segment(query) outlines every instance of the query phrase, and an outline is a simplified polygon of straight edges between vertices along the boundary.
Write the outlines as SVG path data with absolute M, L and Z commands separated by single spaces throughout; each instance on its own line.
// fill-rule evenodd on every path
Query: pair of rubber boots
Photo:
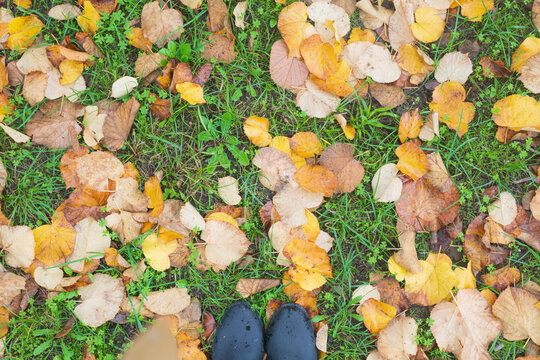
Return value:
M 247 302 L 237 302 L 226 310 L 216 330 L 212 351 L 212 360 L 262 360 L 266 348 L 267 360 L 317 360 L 318 356 L 315 341 L 314 327 L 306 311 L 299 305 L 290 303 L 281 305 L 276 311 L 271 319 L 266 332 L 266 343 L 264 333 L 264 326 L 257 313 L 253 311 Z

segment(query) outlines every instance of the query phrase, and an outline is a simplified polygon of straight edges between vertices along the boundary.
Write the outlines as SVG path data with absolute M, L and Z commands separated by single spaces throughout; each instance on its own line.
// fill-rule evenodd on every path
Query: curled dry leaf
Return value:
M 339 124 L 348 140 L 353 140 L 355 136 L 356 132 L 356 130 L 351 124 L 347 124 L 347 119 L 341 114 L 335 114 L 334 117 Z
M 396 51 L 404 44 L 414 44 L 416 40 L 411 30 L 410 26 L 414 21 L 414 5 L 410 2 L 400 0 L 394 3 L 396 10 L 390 17 L 388 25 L 388 36 L 391 47 Z
M 78 289 L 78 292 L 83 302 L 75 307 L 74 312 L 77 317 L 86 325 L 92 327 L 97 327 L 114 318 L 118 312 L 125 295 L 125 289 L 121 279 L 116 279 L 108 275 L 99 273 L 94 275 L 92 284 Z
M 286 89 L 293 90 L 301 87 L 305 82 L 308 77 L 309 71 L 303 59 L 299 58 L 293 56 L 289 57 L 289 50 L 285 41 L 281 39 L 275 42 L 271 49 L 270 58 L 270 74 L 273 81 L 279 86 Z
M 386 108 L 393 108 L 399 106 L 405 102 L 405 95 L 402 88 L 398 86 L 393 85 L 383 84 L 372 82 L 374 83 L 369 84 L 369 91 L 370 95 L 378 101 L 380 105 Z
M 442 57 L 435 72 L 435 79 L 440 83 L 447 81 L 452 81 L 464 84 L 467 80 L 469 75 L 473 73 L 472 63 L 468 55 L 458 51 L 454 51 L 446 54 Z
M 160 291 L 150 292 L 143 301 L 144 306 L 151 311 L 159 315 L 173 315 L 180 312 L 189 306 L 191 302 L 191 298 L 188 292 L 187 288 L 172 288 Z
M 393 255 L 393 258 L 397 264 L 404 269 L 409 273 L 420 273 L 423 269 L 418 260 L 415 244 L 416 233 L 408 228 L 406 225 L 402 225 L 399 221 L 397 226 L 399 235 L 398 238 L 401 248 L 398 252 Z
M 323 150 L 320 159 L 320 164 L 329 169 L 337 177 L 337 191 L 343 193 L 348 193 L 353 191 L 358 185 L 364 177 L 364 169 L 360 162 L 354 159 L 354 146 L 349 144 L 335 143 Z
M 431 316 L 433 323 L 431 326 L 431 330 L 435 338 L 440 349 L 444 351 L 449 351 L 456 355 L 458 359 L 485 359 L 490 358 L 487 347 L 497 336 L 501 328 L 501 323 L 493 315 L 490 310 L 489 304 L 482 294 L 475 289 L 465 289 L 459 291 L 455 299 L 455 304 L 445 301 L 438 304 L 431 310 Z
M 517 212 L 517 206 L 516 201 L 512 194 L 508 192 L 503 192 L 499 194 L 499 198 L 488 207 L 489 214 L 491 218 L 498 223 L 503 226 L 509 225 L 516 218 Z
M 115 81 L 112 85 L 111 92 L 111 96 L 114 98 L 119 98 L 130 93 L 132 90 L 138 86 L 138 81 L 134 78 L 129 76 L 125 76 Z
M 235 7 L 233 11 L 233 15 L 235 16 L 235 26 L 244 29 L 245 27 L 244 21 L 246 14 L 248 4 L 247 1 L 243 1 L 238 3 Z
M 249 116 L 246 120 L 243 125 L 244 132 L 251 142 L 255 145 L 260 147 L 264 147 L 269 145 L 272 139 L 271 135 L 268 133 L 269 127 L 269 122 L 267 118 L 255 116 Z
M 501 293 L 493 305 L 493 313 L 502 323 L 503 336 L 508 340 L 513 341 L 526 339 L 530 337 L 535 344 L 540 344 L 540 310 L 536 305 L 540 300 L 540 294 L 531 292 L 524 289 L 509 287 Z
M 35 253 L 34 249 L 36 244 L 32 230 L 26 226 L 13 226 L 2 225 L 0 228 L 0 245 L 5 252 L 7 253 L 5 257 L 6 264 L 12 267 L 20 267 L 25 268 L 30 266 L 35 257 Z
M 253 159 L 253 164 L 261 169 L 259 177 L 261 184 L 272 191 L 276 191 L 283 187 L 287 183 L 292 180 L 296 170 L 295 164 L 294 163 L 290 156 L 283 152 L 270 147 L 265 147 L 258 152 Z
M 400 141 L 403 143 L 408 139 L 414 139 L 418 137 L 421 128 L 423 124 L 422 122 L 422 118 L 419 113 L 419 109 L 417 108 L 413 111 L 408 111 L 402 114 L 399 125 L 398 133 Z
M 159 1 L 154 1 L 144 5 L 141 14 L 141 27 L 144 34 L 151 42 L 161 48 L 162 47 L 169 42 L 178 39 L 183 32 L 183 18 L 181 12 L 174 9 L 170 9 L 165 7 L 161 8 Z
M 413 318 L 401 315 L 390 321 L 386 327 L 380 332 L 377 342 L 377 349 L 380 354 L 382 359 L 392 359 L 397 360 L 402 359 L 406 359 L 416 354 L 418 346 L 416 343 L 416 338 L 418 327 L 417 323 Z
M 323 1 L 318 2 L 313 2 L 307 9 L 308 18 L 315 23 L 315 28 L 318 29 L 328 22 L 332 23 L 332 27 L 335 33 L 335 39 L 338 40 L 346 35 L 350 30 L 350 21 L 349 16 L 342 7 L 334 4 Z
M 226 267 L 231 263 L 240 259 L 246 252 L 251 243 L 240 229 L 228 223 L 221 221 L 212 220 L 207 222 L 205 228 L 201 234 L 201 239 L 206 242 L 205 254 L 208 261 L 218 265 Z
M 428 160 L 426 155 L 420 148 L 417 142 L 412 141 L 403 144 L 398 147 L 395 151 L 397 156 L 399 160 L 397 166 L 397 168 L 405 174 L 411 177 L 415 181 L 423 177 L 427 173 L 428 165 Z
M 238 184 L 238 180 L 230 176 L 229 176 L 218 179 L 218 192 L 220 196 L 226 204 L 231 205 L 236 205 L 240 203 L 241 199 L 239 193 Z
M 321 89 L 311 80 L 307 80 L 305 84 L 306 87 L 298 92 L 296 99 L 296 105 L 310 117 L 323 118 L 329 115 L 336 110 L 340 103 L 337 97 Z
M 373 298 L 369 298 L 359 307 L 360 311 L 360 315 L 364 318 L 364 323 L 369 332 L 373 334 L 378 334 L 381 330 L 385 328 L 388 323 L 395 317 L 397 313 L 397 309 L 394 307 L 385 303 L 378 301 Z
M 237 284 L 236 287 L 237 292 L 243 297 L 246 298 L 252 295 L 266 290 L 280 285 L 281 281 L 278 279 L 240 279 Z
M 390 163 L 384 165 L 376 171 L 371 183 L 374 193 L 374 199 L 379 202 L 393 202 L 398 200 L 401 196 L 403 184 L 397 176 L 399 170 L 395 164 Z
M 511 75 L 511 71 L 507 69 L 503 61 L 499 60 L 494 61 L 488 57 L 482 57 L 479 62 L 483 69 L 484 76 L 489 78 L 492 77 L 498 78 L 503 77 L 507 77 Z
M 441 84 L 436 87 L 433 93 L 433 99 L 429 106 L 431 110 L 437 113 L 440 121 L 446 124 L 451 129 L 458 131 L 458 136 L 461 136 L 467 132 L 468 128 L 468 123 L 474 118 L 475 108 L 473 104 L 469 102 L 464 102 L 466 96 L 466 92 L 462 85 L 457 82 L 450 81 Z

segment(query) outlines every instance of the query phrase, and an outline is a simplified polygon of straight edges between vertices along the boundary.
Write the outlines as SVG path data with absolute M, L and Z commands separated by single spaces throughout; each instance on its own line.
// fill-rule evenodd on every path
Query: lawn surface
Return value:
M 161 185 L 166 198 L 188 200 L 203 214 L 221 202 L 217 192 L 217 179 L 228 174 L 240 180 L 243 206 L 250 208 L 253 215 L 242 228 L 253 245 L 253 263 L 243 267 L 234 264 L 222 272 L 200 272 L 193 265 L 160 273 L 148 268 L 142 282 L 126 287 L 131 295 L 168 288 L 174 284 L 188 287 L 191 295 L 200 299 L 203 311 L 211 313 L 218 320 L 229 305 L 241 299 L 234 287 L 240 278 L 281 278 L 283 269 L 275 265 L 275 255 L 258 217 L 258 209 L 273 196 L 258 183 L 257 168 L 250 163 L 257 150 L 243 133 L 242 124 L 246 117 L 253 115 L 269 118 L 271 134 L 289 136 L 301 131 L 313 131 L 326 146 L 338 142 L 350 143 L 332 116 L 325 119 L 308 118 L 294 103 L 294 95 L 274 84 L 268 71 L 270 47 L 280 36 L 276 26 L 277 17 L 283 6 L 272 1 L 249 1 L 245 30 L 235 28 L 237 59 L 230 64 L 216 63 L 209 81 L 205 84 L 205 105 L 191 106 L 175 97 L 172 118 L 162 121 L 153 119 L 149 111 L 149 93 L 166 94 L 153 85 L 139 87 L 132 92 L 141 105 L 127 143 L 116 155 L 124 162 L 132 161 L 144 181 L 157 172 L 163 172 Z M 388 272 L 386 261 L 398 248 L 394 204 L 374 203 L 370 181 L 376 170 L 383 164 L 396 161 L 395 149 L 400 143 L 397 136 L 399 118 L 403 112 L 419 107 L 423 116 L 427 115 L 431 92 L 423 85 L 406 90 L 406 103 L 389 111 L 368 97 L 345 100 L 339 109 L 356 129 L 355 154 L 366 170 L 366 177 L 353 193 L 331 197 L 315 212 L 322 228 L 336 239 L 330 255 L 334 278 L 325 285 L 318 297 L 319 311 L 330 327 L 328 359 L 362 359 L 375 348 L 374 339 L 364 326 L 350 297 L 356 287 L 369 282 L 369 273 L 376 271 Z M 527 167 L 539 164 L 540 148 L 531 146 L 531 140 L 502 144 L 495 139 L 496 126 L 491 119 L 491 109 L 497 100 L 514 93 L 528 93 L 517 79 L 518 74 L 496 79 L 484 77 L 478 61 L 483 55 L 502 60 L 509 66 L 513 52 L 529 34 L 538 35 L 531 22 L 529 1 L 502 1 L 480 22 L 473 23 L 458 15 L 448 25 L 449 38 L 422 47 L 436 62 L 445 54 L 477 40 L 481 50 L 473 60 L 474 72 L 469 79 L 467 100 L 475 103 L 476 115 L 467 134 L 461 137 L 441 124 L 441 136 L 423 145 L 424 149 L 439 151 L 461 194 L 460 214 L 465 228 L 473 218 L 486 209 L 487 200 L 481 193 L 494 184 L 518 198 L 537 187 Z M 124 326 L 109 322 L 95 330 L 76 321 L 71 333 L 59 340 L 53 337 L 73 314 L 78 298 L 74 292 L 61 294 L 52 300 L 44 300 L 47 294 L 41 293 L 32 300 L 29 307 L 11 320 L 6 351 L 6 359 L 81 359 L 84 344 L 98 359 L 115 359 L 146 320 L 131 315 Z M 2 197 L 3 212 L 16 225 L 38 226 L 49 222 L 50 215 L 69 194 L 60 175 L 59 166 L 64 150 L 53 150 L 30 144 L 17 144 L 0 134 L 0 155 L 10 176 Z M 123 76 L 134 76 L 133 65 L 140 51 L 129 45 L 125 35 L 129 21 L 139 16 L 144 0 L 119 0 L 118 11 L 103 18 L 94 39 L 104 56 L 84 72 L 89 88 L 81 96 L 83 105 L 91 105 L 110 96 L 111 83 Z M 206 4 L 196 13 L 174 0 L 172 5 L 183 12 L 186 27 L 179 43 L 190 44 L 194 50 L 188 62 L 195 70 L 205 62 L 199 55 L 206 38 Z M 76 21 L 59 22 L 46 17 L 46 11 L 61 0 L 36 0 L 33 9 L 15 9 L 16 15 L 35 14 L 45 23 L 44 40 L 50 43 L 79 31 Z M 515 243 L 508 263 L 520 269 L 523 280 L 538 280 L 539 254 L 522 243 Z M 21 131 L 38 106 L 30 107 L 18 90 L 13 96 L 19 108 L 5 122 Z M 512 359 L 523 353 L 524 341 L 510 342 L 500 338 L 492 344 L 490 352 L 495 359 Z M 253 308 L 263 317 L 269 299 L 289 300 L 280 287 L 254 295 L 250 300 Z M 407 312 L 420 322 L 419 340 L 424 346 L 435 342 L 424 321 L 429 315 L 425 308 L 413 307 Z M 417 236 L 419 259 L 427 257 L 429 233 Z M 461 258 L 462 234 L 453 244 L 454 258 Z M 429 357 L 452 359 L 451 355 L 438 351 L 435 346 Z M 130 253 L 134 260 L 143 259 L 142 252 L 133 246 Z M 237 157 L 249 157 L 249 165 L 241 166 Z M 209 355 L 211 343 L 203 341 L 203 348 Z M 14 52 L 6 52 L 9 61 L 19 56 Z M 227 2 L 231 13 L 235 2 Z M 238 149 L 233 153 L 227 149 L 229 145 Z M 355 13 L 353 23 L 360 23 Z M 424 82 L 433 80 L 433 73 Z

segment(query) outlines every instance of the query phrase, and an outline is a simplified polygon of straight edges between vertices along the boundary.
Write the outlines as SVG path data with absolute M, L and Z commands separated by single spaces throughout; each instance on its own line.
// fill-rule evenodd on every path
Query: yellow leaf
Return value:
M 27 9 L 31 8 L 32 4 L 32 1 L 30 0 L 14 0 L 13 3 L 14 5 Z
M 425 59 L 421 54 L 416 46 L 409 44 L 402 44 L 399 49 L 396 61 L 402 69 L 412 75 L 417 74 L 428 75 L 433 69 L 433 65 L 428 64 Z
M 466 17 L 473 22 L 478 22 L 482 20 L 482 16 L 494 8 L 494 4 L 493 0 L 461 0 L 460 2 L 462 15 Z
M 329 258 L 325 251 L 309 240 L 299 239 L 293 239 L 287 243 L 283 250 L 284 256 L 292 262 L 291 268 L 289 269 L 289 273 L 291 280 L 299 285 L 302 289 L 310 291 L 318 288 L 325 284 L 328 278 L 332 278 L 332 270 Z
M 33 230 L 35 242 L 36 242 L 35 250 L 36 258 L 48 266 L 55 265 L 65 261 L 65 258 L 73 252 L 76 239 L 76 233 L 74 230 L 65 228 L 55 225 L 43 225 Z
M 388 323 L 395 317 L 397 313 L 397 309 L 393 306 L 376 300 L 376 299 L 371 298 L 362 303 L 360 309 L 360 313 L 364 319 L 364 323 L 367 329 L 373 334 L 378 334 L 381 330 L 385 328 Z
M 438 113 L 440 121 L 446 124 L 451 129 L 458 131 L 458 135 L 460 137 L 468 131 L 468 123 L 474 118 L 475 110 L 474 105 L 469 102 L 464 102 L 466 96 L 466 92 L 462 85 L 454 81 L 447 81 L 437 86 L 433 93 L 433 100 L 429 105 L 431 110 Z
M 415 16 L 416 22 L 410 25 L 411 30 L 415 38 L 420 41 L 426 43 L 430 43 L 438 40 L 441 36 L 444 30 L 445 22 L 437 9 L 429 7 L 420 7 L 415 12 Z
M 339 67 L 336 54 L 332 45 L 328 43 L 322 42 L 320 35 L 315 34 L 301 42 L 300 51 L 306 65 L 311 73 L 318 78 L 325 80 L 330 76 L 336 73 Z
M 83 14 L 77 17 L 77 20 L 83 32 L 92 35 L 96 33 L 98 29 L 98 21 L 100 20 L 100 16 L 90 1 L 86 0 L 88 1 L 84 1 L 84 5 Z
M 269 122 L 267 118 L 255 116 L 251 116 L 246 119 L 243 125 L 244 132 L 253 144 L 260 147 L 264 147 L 270 145 L 272 138 L 270 134 L 268 133 L 269 129 Z M 288 139 L 287 141 L 287 147 L 288 145 Z
M 239 228 L 237 221 L 230 215 L 226 213 L 222 212 L 216 212 L 207 216 L 206 221 L 210 221 L 212 220 L 225 222 L 230 224 L 236 227 L 237 228 Z
M 293 153 L 304 158 L 309 158 L 322 153 L 323 147 L 321 143 L 317 137 L 313 132 L 301 132 L 294 135 L 291 139 L 290 145 Z
M 40 32 L 43 27 L 43 23 L 34 15 L 29 15 L 31 16 L 18 17 L 11 20 L 8 25 L 8 31 L 10 35 L 7 41 L 7 46 L 11 49 L 21 52 L 31 46 L 35 39 L 36 35 Z
M 331 75 L 325 80 L 317 78 L 312 75 L 311 80 L 315 82 L 321 89 L 335 95 L 342 97 L 346 97 L 352 94 L 355 90 L 350 81 L 351 70 L 349 66 L 345 61 L 338 62 L 338 69 L 335 73 Z
M 520 73 L 522 67 L 527 60 L 531 57 L 540 52 L 540 39 L 535 37 L 527 37 L 514 53 L 512 56 L 512 61 L 510 69 Z
M 153 175 L 149 180 L 145 182 L 144 190 L 144 194 L 149 198 L 149 203 L 148 207 L 153 209 L 150 216 L 155 218 L 163 211 L 164 207 L 164 200 L 159 178 Z
M 319 222 L 313 213 L 306 209 L 305 212 L 307 220 L 307 221 L 302 227 L 303 230 L 306 235 L 307 239 L 313 242 L 315 242 L 320 232 Z
M 173 241 L 168 238 L 164 239 L 158 236 L 158 234 L 154 232 L 147 236 L 144 240 L 142 244 L 142 250 L 145 257 L 149 261 L 149 265 L 154 269 L 158 271 L 163 271 L 169 269 L 171 265 L 169 259 L 169 255 L 173 253 L 177 246 L 177 242 Z
M 344 133 L 344 134 L 348 140 L 353 140 L 356 134 L 356 130 L 352 125 L 348 124 L 346 118 L 341 114 L 335 114 L 334 117 L 341 127 Z
M 288 137 L 282 136 L 275 136 L 271 141 L 269 145 L 271 147 L 278 150 L 283 152 L 289 155 L 291 155 L 290 141 Z
M 203 89 L 200 85 L 189 82 L 183 82 L 185 83 L 180 83 L 176 85 L 177 92 L 181 94 L 181 98 L 185 100 L 192 105 L 202 104 L 206 103 L 204 96 Z
M 472 262 L 468 262 L 467 268 L 459 267 L 455 267 L 454 272 L 456 279 L 455 287 L 459 289 L 476 289 L 476 280 L 474 275 L 472 272 Z
M 6 115 L 8 115 L 12 114 L 15 108 L 10 102 L 8 97 L 6 94 L 0 93 L 0 123 L 4 119 Z
M 73 60 L 65 59 L 59 66 L 59 70 L 62 75 L 60 79 L 60 85 L 66 85 L 74 83 L 81 75 L 84 69 L 84 64 L 81 62 Z
M 398 265 L 394 258 L 394 254 L 389 258 L 388 263 L 388 269 L 391 274 L 395 275 L 395 276 L 398 281 L 401 281 L 405 280 L 405 275 L 409 273 L 405 269 L 399 265 Z
M 532 128 L 540 131 L 540 103 L 530 96 L 524 96 L 517 94 L 514 95 L 511 95 L 497 101 L 493 108 L 493 121 L 498 125 L 502 127 L 507 127 L 511 130 L 515 131 L 519 131 L 525 128 Z
M 354 42 L 358 42 L 361 41 L 374 43 L 376 38 L 375 39 L 375 35 L 373 31 L 368 29 L 363 30 L 359 27 L 356 27 L 351 30 L 350 36 L 348 42 L 349 44 Z
M 310 26 L 307 22 L 307 6 L 302 2 L 298 1 L 282 9 L 278 18 L 278 22 L 277 26 L 281 34 L 289 49 L 289 56 L 293 56 L 297 58 L 301 58 L 300 51 L 300 45 L 305 38 L 306 34 L 306 29 Z
M 435 305 L 449 297 L 456 281 L 456 277 L 452 269 L 452 261 L 447 255 L 438 253 L 431 253 L 425 261 L 419 261 L 423 269 L 420 273 L 407 273 L 405 276 L 405 291 L 407 292 L 412 303 L 427 306 Z
M 399 159 L 397 166 L 397 168 L 405 174 L 411 177 L 415 181 L 422 177 L 423 175 L 427 173 L 428 163 L 428 159 L 426 155 L 415 142 L 410 141 L 399 146 L 395 151 Z
M 495 302 L 497 298 L 497 296 L 494 292 L 489 289 L 483 289 L 483 290 L 479 292 L 485 297 L 491 308 Z

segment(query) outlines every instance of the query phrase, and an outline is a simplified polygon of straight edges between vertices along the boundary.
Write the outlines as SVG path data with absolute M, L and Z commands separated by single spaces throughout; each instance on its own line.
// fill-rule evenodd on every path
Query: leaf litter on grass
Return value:
M 23 55 L 18 60 L 0 64 L 1 109 L 0 122 L 8 118 L 23 104 L 13 98 L 12 86 L 22 86 L 21 95 L 30 106 L 41 105 L 25 125 L 25 136 L 4 123 L 1 128 L 16 142 L 28 142 L 54 149 L 66 149 L 59 169 L 67 187 L 75 189 L 50 217 L 50 223 L 34 227 L 10 225 L 9 219 L 0 216 L 0 242 L 8 269 L 0 268 L 1 309 L 12 306 L 18 295 L 29 290 L 29 281 L 12 270 L 19 267 L 39 285 L 55 294 L 76 289 L 82 300 L 73 311 L 82 324 L 96 328 L 122 314 L 134 312 L 159 321 L 147 334 L 160 331 L 165 353 L 183 359 L 205 359 L 200 347 L 200 333 L 211 334 L 210 315 L 202 317 L 200 301 L 185 288 L 172 287 L 130 297 L 125 289 L 142 278 L 147 265 L 159 273 L 174 267 L 190 267 L 190 249 L 198 249 L 197 271 L 225 271 L 247 259 L 254 246 L 242 227 L 248 215 L 236 206 L 243 201 L 237 180 L 230 176 L 220 178 L 216 190 L 229 207 L 203 215 L 189 202 L 168 198 L 161 189 L 159 173 L 143 183 L 134 165 L 120 161 L 112 152 L 121 150 L 129 140 L 132 127 L 141 107 L 135 89 L 151 84 L 163 90 L 152 102 L 152 114 L 163 121 L 170 118 L 174 105 L 183 100 L 191 106 L 206 105 L 204 86 L 214 66 L 206 62 L 193 77 L 191 66 L 158 50 L 179 39 L 187 28 L 181 11 L 156 1 L 143 4 L 139 24 L 125 33 L 131 45 L 143 51 L 135 62 L 135 77 L 125 75 L 110 85 L 110 100 L 89 103 L 82 95 L 89 85 L 84 75 L 101 55 L 92 39 L 99 30 L 103 13 L 115 13 L 117 1 L 89 0 L 52 7 L 47 15 L 60 22 L 74 17 L 81 31 L 52 46 L 39 34 L 46 25 L 35 15 L 15 17 L 3 9 L 0 25 L 3 46 Z M 355 4 L 365 28 L 352 28 L 350 16 L 356 9 L 345 2 L 295 2 L 282 8 L 276 20 L 281 38 L 271 48 L 269 66 L 271 79 L 279 86 L 295 93 L 297 106 L 309 117 L 324 118 L 369 94 L 385 107 L 397 107 L 405 101 L 404 88 L 421 85 L 433 71 L 436 82 L 425 123 L 419 109 L 401 114 L 398 133 L 401 144 L 395 148 L 396 163 L 386 162 L 371 179 L 375 201 L 395 203 L 400 250 L 387 260 L 391 276 L 378 279 L 375 287 L 358 293 L 362 303 L 357 309 L 370 333 L 377 334 L 376 349 L 367 358 L 422 358 L 426 354 L 416 341 L 419 325 L 414 318 L 403 314 L 410 305 L 431 306 L 432 332 L 438 347 L 461 358 L 489 358 L 488 347 L 500 332 L 509 341 L 531 339 L 537 346 L 540 315 L 538 286 L 520 287 L 520 269 L 506 266 L 512 243 L 519 239 L 538 251 L 538 193 L 531 197 L 528 210 L 518 204 L 510 192 L 497 190 L 488 207 L 488 217 L 481 213 L 465 230 L 463 249 L 468 267 L 456 266 L 449 256 L 436 250 L 418 258 L 417 233 L 445 234 L 452 240 L 457 238 L 462 189 L 448 172 L 442 155 L 425 144 L 439 134 L 439 120 L 462 138 L 475 118 L 475 104 L 466 100 L 473 85 L 465 86 L 474 70 L 470 57 L 464 52 L 448 52 L 435 61 L 424 52 L 422 43 L 433 43 L 445 36 L 445 26 L 459 5 L 461 14 L 472 22 L 484 21 L 494 6 L 493 2 L 467 1 L 463 3 L 396 1 L 392 9 L 363 0 Z M 270 135 L 270 122 L 265 117 L 249 116 L 244 123 L 245 136 L 259 149 L 253 158 L 261 185 L 274 193 L 272 201 L 260 209 L 261 221 L 268 225 L 268 242 L 277 254 L 276 263 L 286 269 L 278 278 L 241 278 L 235 289 L 244 298 L 282 285 L 284 294 L 307 310 L 314 320 L 320 354 L 328 353 L 327 339 L 333 328 L 319 318 L 318 295 L 335 274 L 329 254 L 336 240 L 322 229 L 315 213 L 325 201 L 356 190 L 366 174 L 354 144 L 331 143 L 312 132 L 300 131 L 291 136 Z M 493 123 L 499 127 L 495 139 L 504 143 L 536 136 L 540 130 L 540 106 L 535 97 L 516 93 L 497 100 L 493 106 Z M 235 33 L 226 3 L 212 0 L 207 3 L 209 36 L 201 56 L 211 62 L 233 63 L 237 57 Z M 485 59 L 479 63 L 494 76 L 507 77 L 517 71 L 525 89 L 538 94 L 539 39 L 530 35 L 513 53 L 509 71 L 502 63 Z M 140 248 L 147 263 L 130 264 L 119 254 L 126 247 Z M 346 137 L 353 141 L 356 131 L 342 114 L 334 114 Z M 243 29 L 248 12 L 247 2 L 235 7 L 236 27 Z M 97 272 L 101 259 L 108 266 L 124 271 L 120 277 Z M 0 166 L 0 189 L 8 173 Z M 200 2 L 182 2 L 191 9 L 198 9 Z M 31 8 L 31 1 L 17 2 L 18 7 Z M 537 24 L 537 0 L 533 6 L 533 21 Z M 79 145 L 78 136 L 81 132 L 88 148 Z M 133 346 L 132 352 L 145 341 L 145 334 Z M 2 312 L 0 319 L 8 319 L 16 314 Z M 0 324 L 1 336 L 5 336 L 8 326 Z M 266 308 L 271 314 L 277 302 Z

